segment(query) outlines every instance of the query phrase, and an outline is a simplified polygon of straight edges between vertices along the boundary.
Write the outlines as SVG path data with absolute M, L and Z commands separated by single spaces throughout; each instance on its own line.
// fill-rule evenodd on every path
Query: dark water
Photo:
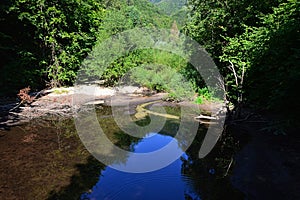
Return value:
M 130 173 L 118 171 L 113 168 L 116 163 L 106 166 L 89 154 L 77 136 L 73 119 L 59 119 L 55 118 L 46 120 L 40 119 L 21 126 L 11 128 L 1 132 L 0 143 L 0 154 L 1 158 L 0 169 L 0 199 L 46 199 L 50 200 L 65 199 L 99 200 L 164 199 L 180 200 L 189 199 L 243 199 L 243 195 L 232 187 L 228 176 L 224 176 L 233 153 L 233 144 L 230 140 L 221 145 L 217 145 L 211 153 L 203 159 L 198 159 L 198 154 L 201 143 L 206 133 L 207 127 L 199 126 L 198 132 L 191 146 L 184 153 L 182 149 L 185 140 L 175 140 L 174 136 L 179 128 L 179 121 L 173 119 L 167 120 L 162 130 L 158 132 L 147 131 L 142 138 L 130 136 L 122 131 L 114 121 L 110 107 L 99 107 L 97 111 L 98 120 L 108 138 L 116 145 L 126 150 L 137 153 L 151 152 L 159 149 L 174 140 L 179 148 L 173 149 L 182 156 L 162 169 L 146 173 Z M 164 107 L 169 114 L 180 114 L 180 108 L 173 107 Z M 140 125 L 147 125 L 151 119 L 147 118 L 135 122 Z M 125 166 L 130 158 L 129 156 L 121 162 Z

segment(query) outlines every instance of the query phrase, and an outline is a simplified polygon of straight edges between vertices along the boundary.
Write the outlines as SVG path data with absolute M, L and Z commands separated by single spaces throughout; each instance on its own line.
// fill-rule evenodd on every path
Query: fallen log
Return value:
M 194 118 L 196 119 L 200 119 L 201 121 L 201 119 L 208 120 L 215 120 L 218 118 L 216 117 L 209 116 L 201 115 Z

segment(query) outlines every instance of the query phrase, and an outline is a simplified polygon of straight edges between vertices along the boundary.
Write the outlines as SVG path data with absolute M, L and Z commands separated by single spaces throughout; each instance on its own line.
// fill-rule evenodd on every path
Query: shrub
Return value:
M 167 100 L 175 100 L 179 101 L 187 99 L 191 99 L 194 94 L 193 88 L 191 83 L 185 80 L 184 80 L 183 76 L 174 69 L 173 68 L 161 65 L 142 65 L 131 70 L 130 75 L 131 81 L 137 84 L 139 84 L 153 90 L 160 91 L 168 92 L 169 94 Z

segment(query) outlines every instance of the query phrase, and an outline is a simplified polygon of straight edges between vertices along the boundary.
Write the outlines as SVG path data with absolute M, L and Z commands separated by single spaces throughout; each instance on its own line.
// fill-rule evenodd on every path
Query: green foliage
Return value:
M 17 89 L 26 85 L 30 85 L 34 88 L 43 87 L 46 80 L 51 86 L 69 85 L 73 83 L 77 72 L 83 60 L 94 46 L 96 41 L 101 42 L 115 34 L 136 27 L 156 27 L 163 28 L 170 27 L 172 22 L 170 18 L 162 14 L 156 7 L 145 0 L 134 0 L 130 1 L 118 0 L 109 1 L 105 0 L 80 0 L 52 1 L 40 0 L 36 1 L 30 0 L 16 0 L 14 1 L 4 1 L 0 8 L 1 17 L 0 24 L 3 28 L 0 33 L 0 42 L 1 40 L 0 54 L 3 59 L 1 61 L 1 86 L 2 90 L 6 90 Z M 14 74 L 13 78 L 10 74 Z
M 216 58 L 216 53 L 220 53 L 221 48 L 224 41 L 223 36 L 227 36 L 231 37 L 236 35 L 240 33 L 243 29 L 242 24 L 253 25 L 257 25 L 258 17 L 262 14 L 266 14 L 272 11 L 272 6 L 278 5 L 278 2 L 270 0 L 264 1 L 262 2 L 258 0 L 252 1 L 243 0 L 239 1 L 230 0 L 224 1 L 216 0 L 218 1 L 204 0 L 199 1 L 197 0 L 188 1 L 191 14 L 191 21 L 187 24 L 186 28 L 186 32 L 192 37 L 205 47 L 207 51 L 211 53 Z
M 199 88 L 198 91 L 198 96 L 195 98 L 194 102 L 198 104 L 201 104 L 205 102 L 203 101 L 219 101 L 221 100 L 215 97 L 215 92 L 211 90 L 210 90 L 206 87 L 202 88 Z
M 157 6 L 165 13 L 169 15 L 172 15 L 178 12 L 181 8 L 185 6 L 187 2 L 186 0 L 162 0 L 160 1 L 152 2 Z
M 150 0 L 160 11 L 161 12 L 170 16 L 172 20 L 175 20 L 180 28 L 180 29 L 184 26 L 188 19 L 188 15 L 187 2 L 186 0 Z
M 1 21 L 7 26 L 12 26 L 3 30 L 1 34 L 5 38 L 9 38 L 10 40 L 5 48 L 10 48 L 10 52 L 1 52 L 2 55 L 10 57 L 5 62 L 2 70 L 6 73 L 10 74 L 17 70 L 21 76 L 10 80 L 5 76 L 2 79 L 6 86 L 13 87 L 14 82 L 21 80 L 29 84 L 42 82 L 34 79 L 42 80 L 42 78 L 50 80 L 50 85 L 54 86 L 72 83 L 82 60 L 90 50 L 94 43 L 97 30 L 100 25 L 104 10 L 100 2 L 92 0 L 86 0 L 52 1 L 40 0 L 36 1 L 30 0 L 17 0 L 6 4 L 5 18 Z
M 259 26 L 259 15 L 266 14 L 272 11 L 272 6 L 278 5 L 278 2 L 270 0 L 264 1 L 263 2 L 258 0 L 252 1 L 244 0 L 238 1 L 230 0 L 224 1 L 216 0 L 218 1 L 204 0 L 199 1 L 197 0 L 188 1 L 191 18 L 188 22 L 184 29 L 186 34 L 193 38 L 209 52 L 224 76 L 229 73 L 225 64 L 220 61 L 219 57 L 223 54 L 222 47 L 228 43 L 225 37 L 234 37 L 243 32 L 243 24 Z
M 123 56 L 115 60 L 103 71 L 97 64 L 95 65 L 92 63 L 88 65 L 86 72 L 90 72 L 89 76 L 91 77 L 95 76 L 106 81 L 106 84 L 110 85 L 114 85 L 119 83 L 121 78 L 129 73 L 136 82 L 135 83 L 142 85 L 154 90 L 161 91 L 165 91 L 170 93 L 169 99 L 174 99 L 179 100 L 185 97 L 190 98 L 194 90 L 190 82 L 188 83 L 189 89 L 183 82 L 183 76 L 179 73 L 187 64 L 185 60 L 179 56 L 168 52 L 155 49 L 144 49 L 142 50 L 137 50 Z M 145 67 L 143 66 L 154 66 L 153 68 Z M 118 49 L 120 44 L 121 43 L 116 43 Z M 107 50 L 105 53 L 109 53 Z M 184 84 L 181 86 L 180 84 Z M 109 49 L 112 50 L 113 48 Z
M 295 77 L 299 75 L 299 48 L 299 30 L 300 26 L 299 19 L 300 13 L 299 2 L 291 0 L 286 3 L 282 3 L 278 7 L 274 8 L 272 13 L 260 17 L 260 27 L 250 26 L 244 26 L 244 32 L 235 38 L 225 37 L 229 44 L 223 48 L 223 54 L 220 59 L 226 62 L 230 61 L 236 66 L 238 75 L 242 70 L 242 66 L 245 66 L 247 80 L 245 87 L 247 96 L 250 101 L 261 105 L 266 108 L 274 108 L 289 107 L 290 103 L 285 100 L 289 97 L 289 101 L 296 102 L 297 98 L 292 91 L 296 91 L 295 84 L 299 83 L 299 79 Z M 230 74 L 226 77 L 229 81 Z
M 149 29 L 149 35 L 152 35 L 153 28 L 166 28 L 170 29 L 172 22 L 168 16 L 162 14 L 156 7 L 145 0 L 138 0 L 134 1 L 131 1 L 124 4 L 117 8 L 114 7 L 106 11 L 104 18 L 103 18 L 101 26 L 97 35 L 97 43 L 94 48 L 93 51 L 89 57 L 98 59 L 98 61 L 88 61 L 84 62 L 84 66 L 88 66 L 82 70 L 89 78 L 93 77 L 105 80 L 107 85 L 115 85 L 119 80 L 127 71 L 144 63 L 158 63 L 165 64 L 169 66 L 175 66 L 180 67 L 184 65 L 181 59 L 166 52 L 161 52 L 149 49 L 145 50 L 131 50 L 136 46 L 143 47 L 145 42 L 138 34 L 132 33 L 129 35 L 123 34 L 121 38 L 118 34 L 132 29 L 141 27 L 146 30 Z M 102 47 L 102 44 L 107 42 L 111 41 L 110 47 Z M 117 55 L 120 51 L 124 51 L 122 55 Z M 113 60 L 107 63 L 106 60 Z M 155 38 L 150 38 L 150 40 L 155 40 Z M 114 42 L 115 38 L 119 42 Z M 103 59 L 98 57 L 104 56 Z
M 130 78 L 132 82 L 146 87 L 153 90 L 160 91 L 164 91 L 169 93 L 168 100 L 184 100 L 191 99 L 194 94 L 194 91 L 191 84 L 185 80 L 183 76 L 174 69 L 163 65 L 144 65 L 139 67 L 133 68 L 130 73 Z
M 183 7 L 179 10 L 171 15 L 171 18 L 177 22 L 180 29 L 182 29 L 188 21 L 189 20 L 188 15 L 188 8 L 185 6 Z
M 92 70 L 95 68 L 101 71 L 95 71 L 89 75 L 96 75 L 101 79 L 105 80 L 108 85 L 114 85 L 118 83 L 119 79 L 127 73 L 131 69 L 139 66 L 143 64 L 151 63 L 158 64 L 171 67 L 176 70 L 180 72 L 184 69 L 187 63 L 184 59 L 177 55 L 168 52 L 155 49 L 145 49 L 141 50 L 137 50 L 130 53 L 119 58 L 118 58 L 108 65 L 108 67 L 102 72 L 99 66 L 89 66 Z M 121 44 L 117 43 L 115 48 L 120 48 Z M 114 53 L 113 48 L 111 48 L 112 53 Z
M 124 31 L 131 28 L 131 26 L 124 27 L 123 33 L 111 36 L 105 40 L 105 38 L 109 36 L 109 31 L 112 35 L 111 26 L 103 27 L 105 35 L 104 34 L 100 35 L 96 45 L 86 61 L 82 64 L 86 67 L 82 70 L 87 76 L 102 79 L 104 79 L 108 85 L 115 85 L 119 80 L 123 76 L 131 69 L 140 65 L 148 63 L 160 64 L 170 66 L 179 71 L 185 67 L 187 63 L 180 55 L 181 52 L 182 42 L 179 36 L 179 31 L 174 21 L 171 31 L 164 29 L 161 30 L 148 27 L 141 29 L 136 28 L 135 31 Z M 144 48 L 142 47 L 152 46 L 160 43 L 169 50 L 159 50 L 159 47 L 153 49 L 151 48 Z M 179 52 L 169 53 L 174 49 Z M 104 19 L 104 26 L 106 23 L 106 19 Z M 173 45 L 177 46 L 173 49 Z M 169 45 L 167 48 L 165 44 Z M 170 43 L 166 43 L 169 41 L 170 39 Z M 155 35 L 153 32 L 154 29 Z
M 203 104 L 204 100 L 203 97 L 199 96 L 195 98 L 194 102 L 197 104 Z
M 172 22 L 170 18 L 159 11 L 156 7 L 145 0 L 134 0 L 128 5 L 123 3 L 118 7 L 114 7 L 106 11 L 105 15 L 98 34 L 97 41 L 100 42 L 118 33 L 137 27 L 150 27 L 165 28 L 169 28 Z
M 212 99 L 213 97 L 212 92 L 209 91 L 207 87 L 203 87 L 205 88 L 199 89 L 198 94 L 204 98 L 208 100 Z
M 299 13 L 299 2 L 295 0 L 265 1 L 250 1 L 244 0 L 238 1 L 228 0 L 230 1 L 190 0 L 189 4 L 191 19 L 184 28 L 185 33 L 197 40 L 211 55 L 218 66 L 225 80 L 227 91 L 227 97 L 233 104 L 238 104 L 239 95 L 243 95 L 244 103 L 256 104 L 257 106 L 274 110 L 299 110 L 297 92 L 297 85 L 299 85 L 299 29 L 300 14 Z M 184 69 L 191 75 L 197 80 L 196 72 L 191 69 Z M 243 84 L 236 85 L 236 77 L 240 83 L 243 74 L 245 74 Z M 200 80 L 197 81 L 198 88 L 204 87 Z M 231 66 L 235 67 L 236 75 L 231 71 Z M 289 116 L 291 112 L 286 111 Z

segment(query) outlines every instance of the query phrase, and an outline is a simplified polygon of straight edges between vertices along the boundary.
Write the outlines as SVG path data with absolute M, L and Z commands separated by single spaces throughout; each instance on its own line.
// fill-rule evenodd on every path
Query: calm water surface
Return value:
M 242 199 L 242 195 L 232 187 L 228 178 L 224 176 L 228 162 L 231 157 L 230 151 L 224 153 L 224 147 L 216 146 L 213 152 L 203 159 L 198 159 L 198 154 L 201 143 L 206 133 L 206 128 L 202 126 L 199 127 L 197 135 L 190 147 L 185 152 L 181 149 L 186 145 L 184 135 L 179 141 L 174 138 L 179 127 L 179 121 L 173 119 L 167 120 L 162 130 L 158 132 L 146 131 L 142 137 L 138 138 L 125 133 L 115 124 L 110 107 L 99 107 L 97 111 L 98 120 L 107 137 L 116 145 L 128 151 L 139 153 L 151 152 L 161 148 L 173 140 L 178 146 L 172 150 L 182 156 L 167 166 L 156 171 L 145 173 L 129 173 L 118 171 L 113 168 L 117 165 L 127 166 L 130 156 L 106 166 L 92 157 L 84 147 L 76 134 L 73 119 L 61 119 L 45 120 L 41 119 L 19 126 L 1 130 L 0 145 L 0 199 L 25 199 L 70 200 L 74 199 L 89 200 L 132 200 L 137 199 L 145 200 L 168 199 L 173 200 L 196 199 Z M 165 107 L 168 114 L 179 115 L 181 108 L 173 107 Z M 144 126 L 148 124 L 150 119 L 137 120 L 136 124 Z
M 152 172 L 144 173 L 132 173 L 122 172 L 114 169 L 116 165 L 121 165 L 126 168 L 126 166 L 131 160 L 130 156 L 125 159 L 122 163 L 113 163 L 102 170 L 98 181 L 89 191 L 82 194 L 81 199 L 101 200 L 120 199 L 118 200 L 137 199 L 149 200 L 158 199 L 167 199 L 178 200 L 191 199 L 195 200 L 202 199 L 218 199 L 228 195 L 233 199 L 237 198 L 234 190 L 231 186 L 228 180 L 224 179 L 222 174 L 224 170 L 222 165 L 218 165 L 214 156 L 202 160 L 198 159 L 198 153 L 202 140 L 206 133 L 207 129 L 203 126 L 199 127 L 197 136 L 188 151 L 184 152 L 182 149 L 186 144 L 186 140 L 182 137 L 179 141 L 174 138 L 179 128 L 180 120 L 167 120 L 162 130 L 157 133 L 148 131 L 143 137 L 138 139 L 128 135 L 121 131 L 116 131 L 106 127 L 113 127 L 104 125 L 113 123 L 110 118 L 103 118 L 99 117 L 101 126 L 108 136 L 113 135 L 122 141 L 116 142 L 118 146 L 136 153 L 145 153 L 158 150 L 174 140 L 177 144 L 177 148 L 172 149 L 175 153 L 179 153 L 181 156 L 169 165 L 161 169 Z M 180 108 L 176 107 L 165 107 L 167 113 L 180 116 Z M 147 125 L 149 122 L 149 118 L 135 122 L 140 125 Z M 139 165 L 144 163 L 135 163 Z M 123 141 L 126 141 L 123 145 Z
M 99 182 L 92 188 L 90 192 L 82 195 L 80 199 L 143 199 L 147 200 L 160 199 L 183 199 L 187 198 L 196 199 L 200 199 L 199 195 L 195 191 L 193 187 L 193 179 L 182 174 L 182 166 L 184 165 L 184 161 L 188 161 L 188 155 L 182 151 L 182 156 L 170 165 L 162 169 L 153 172 L 143 173 L 127 173 L 118 171 L 108 166 L 105 170 L 103 170 L 99 178 Z M 162 134 L 150 133 L 131 148 L 137 153 L 145 153 L 157 150 L 162 147 L 168 144 L 173 138 Z

